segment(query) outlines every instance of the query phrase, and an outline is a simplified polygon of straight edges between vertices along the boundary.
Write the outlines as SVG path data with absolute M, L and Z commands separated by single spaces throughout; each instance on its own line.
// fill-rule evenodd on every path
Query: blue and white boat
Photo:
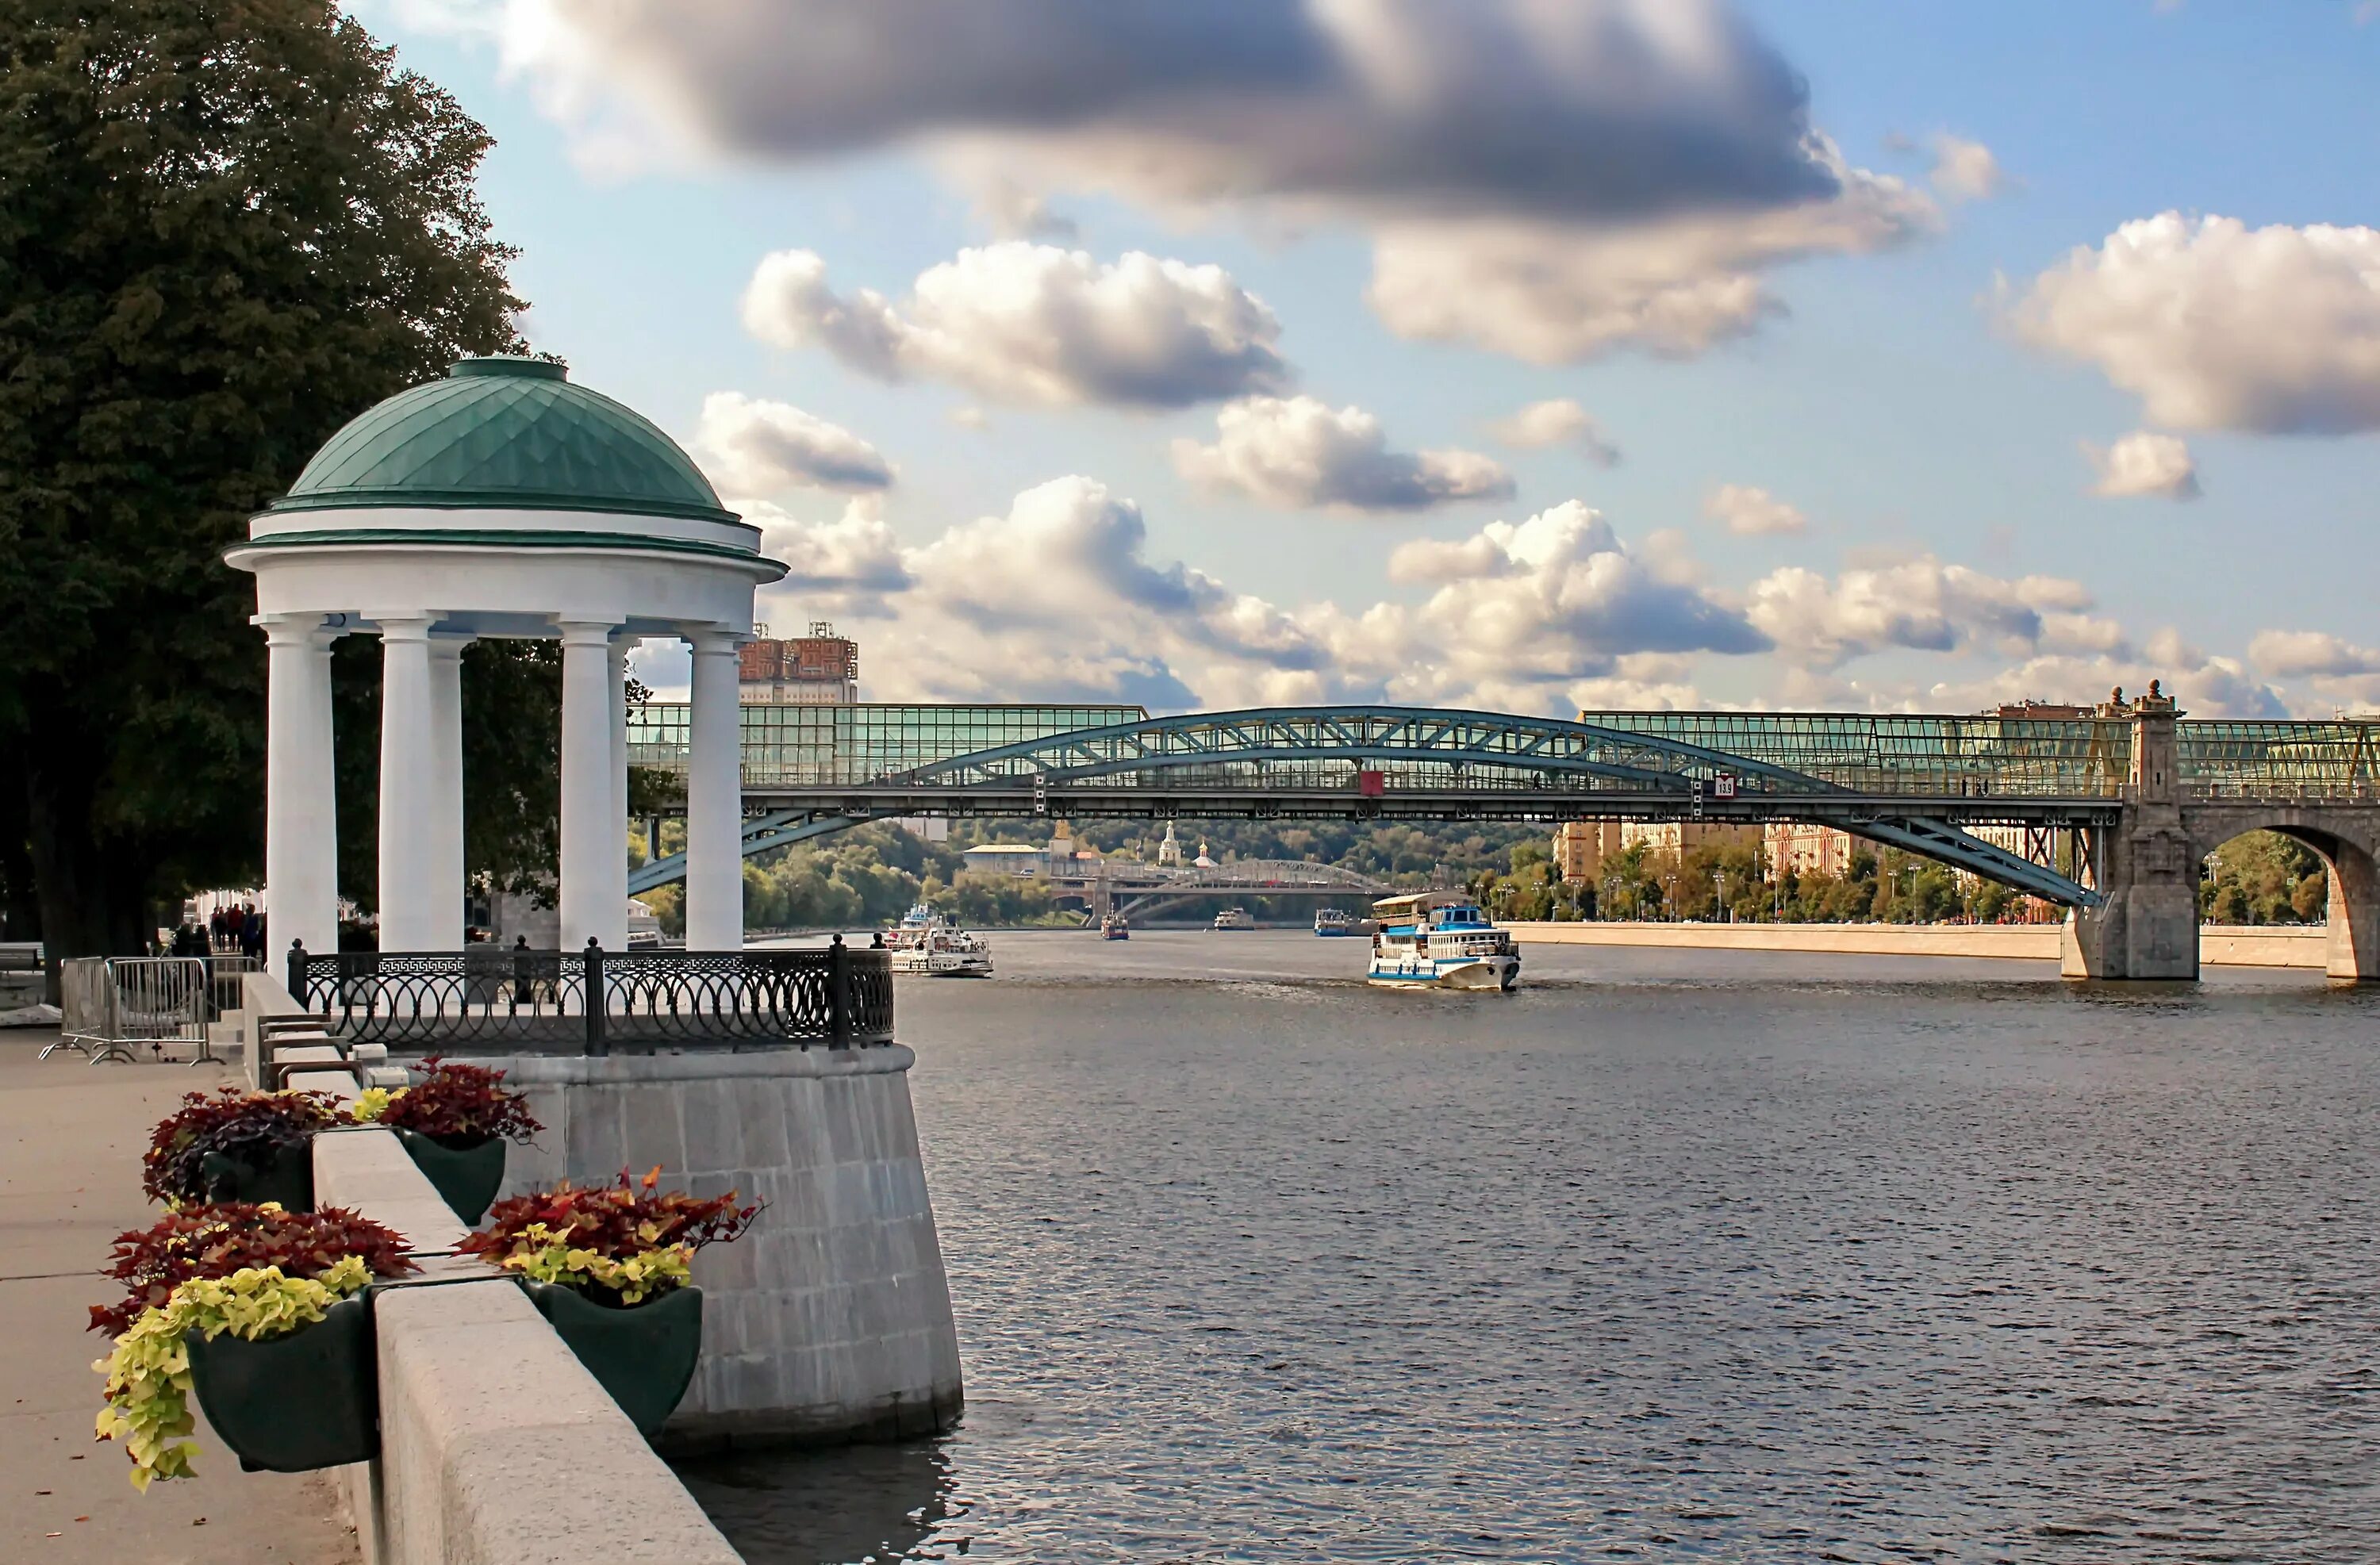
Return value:
M 1372 911 L 1378 927 L 1367 972 L 1368 982 L 1384 987 L 1411 987 L 1512 991 L 1520 977 L 1520 958 L 1511 933 L 1496 927 L 1476 904 L 1458 893 L 1420 893 L 1377 901 Z

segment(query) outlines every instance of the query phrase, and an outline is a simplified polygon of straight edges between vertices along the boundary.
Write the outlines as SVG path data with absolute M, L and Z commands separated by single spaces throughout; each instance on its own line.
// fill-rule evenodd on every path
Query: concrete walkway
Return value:
M 195 1478 L 133 1490 L 120 1450 L 91 1438 L 102 1383 L 89 1365 L 106 1352 L 106 1340 L 86 1329 L 88 1305 L 108 1299 L 112 1286 L 97 1276 L 116 1233 L 155 1220 L 140 1190 L 140 1159 L 150 1129 L 185 1093 L 235 1082 L 226 1068 L 86 1063 L 69 1051 L 38 1063 L 34 1055 L 55 1032 L 0 1031 L 0 1559 L 34 1565 L 43 1561 L 200 1565 L 285 1561 L 292 1565 L 340 1565 L 358 1558 L 327 1476 L 244 1474 L 200 1416 Z

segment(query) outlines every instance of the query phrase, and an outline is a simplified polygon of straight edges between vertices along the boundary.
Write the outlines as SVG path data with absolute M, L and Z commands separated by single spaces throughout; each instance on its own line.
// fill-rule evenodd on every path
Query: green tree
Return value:
M 407 70 L 329 0 L 0 0 L 0 623 L 9 626 L 18 676 L 0 695 L 0 787 L 23 802 L 0 819 L 27 843 L 43 936 L 55 954 L 138 949 L 162 897 L 255 874 L 261 843 L 263 663 L 248 579 L 224 567 L 218 554 L 345 419 L 466 354 L 518 349 L 505 248 L 493 238 L 473 182 L 491 139 L 446 93 Z M 479 802 L 505 786 L 505 758 L 550 742 L 517 722 L 481 745 Z M 545 818 L 551 749 L 517 790 L 520 817 Z M 351 807 L 341 836 L 353 845 L 372 836 Z

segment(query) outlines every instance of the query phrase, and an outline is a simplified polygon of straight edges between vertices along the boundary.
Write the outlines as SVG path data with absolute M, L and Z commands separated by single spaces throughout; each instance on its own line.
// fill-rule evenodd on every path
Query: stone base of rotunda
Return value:
M 702 1356 L 687 1396 L 656 1443 L 675 1450 L 783 1443 L 846 1443 L 937 1433 L 955 1424 L 963 1405 L 961 1369 L 946 1277 L 922 1165 L 906 1074 L 916 1056 L 906 1046 L 499 1060 L 546 1128 L 534 1147 L 512 1149 L 504 1193 L 510 1195 L 564 1177 L 583 1184 L 662 1166 L 664 1181 L 709 1196 L 732 1188 L 766 1207 L 742 1240 L 704 1250 L 694 1268 L 705 1296 Z

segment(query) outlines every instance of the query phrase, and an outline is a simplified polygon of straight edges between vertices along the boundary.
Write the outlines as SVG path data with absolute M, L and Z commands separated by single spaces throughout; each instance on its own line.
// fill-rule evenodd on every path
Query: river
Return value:
M 1528 947 L 1524 988 L 1513 996 L 1381 993 L 1357 982 L 1365 944 L 1285 932 L 1143 931 L 1118 944 L 1075 933 L 999 934 L 994 981 L 904 981 L 899 1016 L 965 1354 L 969 1408 L 955 1434 L 910 1446 L 725 1459 L 686 1469 L 698 1495 L 754 1565 L 820 1561 L 1963 1560 L 2356 1562 L 2380 1560 L 2380 993 L 2330 990 L 2310 973 L 2216 971 L 2200 987 L 2070 988 L 2045 964 Z

